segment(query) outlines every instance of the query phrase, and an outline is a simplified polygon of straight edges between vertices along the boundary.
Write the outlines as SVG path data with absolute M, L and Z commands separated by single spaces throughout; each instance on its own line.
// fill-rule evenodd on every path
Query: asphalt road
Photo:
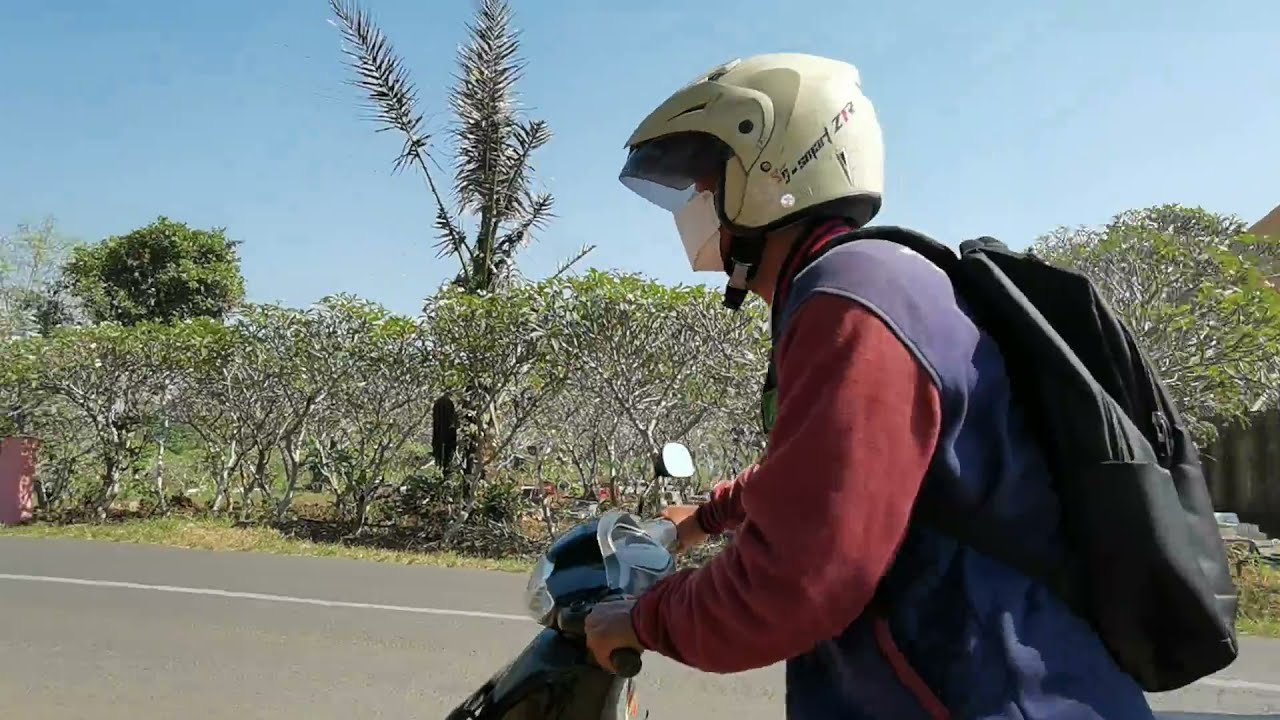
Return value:
M 522 646 L 536 627 L 519 617 L 524 578 L 501 573 L 392 566 L 343 560 L 192 551 L 92 542 L 0 538 L 0 716 L 40 720 L 279 719 L 439 718 Z M 779 667 L 733 676 L 712 676 L 689 671 L 661 658 L 647 658 L 642 694 L 654 717 L 751 720 L 782 717 L 782 681 Z M 1176 717 L 1280 717 L 1280 642 L 1246 639 L 1240 662 L 1207 683 L 1153 698 L 1154 705 Z

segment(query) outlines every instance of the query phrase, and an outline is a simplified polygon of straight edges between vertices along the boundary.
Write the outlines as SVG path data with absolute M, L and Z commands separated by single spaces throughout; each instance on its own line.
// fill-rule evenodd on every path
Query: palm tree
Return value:
M 453 188 L 443 188 L 436 174 L 443 171 L 431 151 L 431 136 L 418 105 L 417 92 L 401 59 L 368 13 L 354 0 L 329 0 L 344 40 L 344 51 L 355 77 L 349 82 L 365 94 L 367 106 L 380 131 L 399 133 L 404 143 L 392 166 L 397 172 L 411 166 L 423 176 L 434 205 L 439 255 L 454 257 L 459 267 L 454 282 L 470 294 L 499 291 L 518 278 L 515 257 L 553 217 L 551 193 L 533 191 L 532 154 L 548 143 L 552 135 L 545 121 L 522 118 L 515 88 L 526 66 L 519 56 L 519 36 L 512 26 L 512 12 L 506 0 L 482 0 L 468 30 L 469 41 L 457 51 L 457 69 L 448 101 L 453 118 L 447 133 L 452 152 Z M 493 393 L 475 378 L 460 393 L 457 417 L 465 509 L 453 522 L 442 542 L 448 542 L 467 521 L 478 489 L 487 478 L 493 444 L 493 420 L 488 411 Z M 587 246 L 562 265 L 556 274 L 564 272 L 592 249 Z
M 404 140 L 393 166 L 397 172 L 411 166 L 422 174 L 436 209 L 439 256 L 453 256 L 460 266 L 455 282 L 473 293 L 498 290 L 515 276 L 515 255 L 553 218 L 553 198 L 550 193 L 533 191 L 532 155 L 553 137 L 545 121 L 522 118 L 515 87 L 526 65 L 519 55 L 519 33 L 512 28 L 512 11 L 506 0 L 481 0 L 476 15 L 468 27 L 469 42 L 458 50 L 458 67 L 448 101 L 454 119 L 448 132 L 452 147 L 452 203 L 446 203 L 445 192 L 434 171 L 441 169 L 430 149 L 432 138 L 418 105 L 417 93 L 402 60 L 368 13 L 353 0 L 329 0 L 344 40 L 344 51 L 355 76 L 350 82 L 366 94 L 368 110 L 381 131 L 394 131 Z M 469 235 L 463 219 L 469 220 L 474 232 Z

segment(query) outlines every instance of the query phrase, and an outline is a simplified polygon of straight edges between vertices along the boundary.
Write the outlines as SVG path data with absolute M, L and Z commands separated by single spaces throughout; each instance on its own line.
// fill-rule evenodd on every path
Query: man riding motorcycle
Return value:
M 882 131 L 853 65 L 800 54 L 771 54 L 728 63 L 686 85 L 650 114 L 631 136 L 622 183 L 672 213 L 693 270 L 727 273 L 726 304 L 737 308 L 750 290 L 772 308 L 774 351 L 762 409 L 770 437 L 765 457 L 701 506 L 669 508 L 685 547 L 732 529 L 736 542 L 704 567 L 672 575 L 637 600 L 599 604 L 587 622 L 588 645 L 606 669 L 611 651 L 622 646 L 651 650 L 707 672 L 731 673 L 787 661 L 787 711 L 790 718 L 1112 718 L 1152 718 L 1137 682 L 1118 668 L 1094 630 L 1040 584 L 913 520 L 912 509 L 921 492 L 946 492 L 975 500 L 991 520 L 1049 553 L 1062 552 L 1058 508 L 1043 457 L 1012 398 L 1002 357 L 988 335 L 975 325 L 944 274 L 927 260 L 895 244 L 873 239 L 842 243 L 841 237 L 869 222 L 879 211 L 884 184 Z

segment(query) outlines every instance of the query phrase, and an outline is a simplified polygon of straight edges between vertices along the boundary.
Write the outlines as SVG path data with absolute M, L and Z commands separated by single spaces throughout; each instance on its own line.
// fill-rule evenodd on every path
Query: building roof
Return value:
M 1255 235 L 1280 235 L 1280 206 L 1278 206 L 1248 229 L 1248 233 Z

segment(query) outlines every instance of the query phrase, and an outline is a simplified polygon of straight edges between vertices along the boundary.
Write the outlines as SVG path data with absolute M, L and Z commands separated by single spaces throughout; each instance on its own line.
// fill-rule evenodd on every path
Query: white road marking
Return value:
M 1224 689 L 1249 690 L 1270 693 L 1280 694 L 1280 685 L 1223 678 L 1214 678 L 1210 677 L 1198 681 L 1193 684 L 1220 688 Z
M 0 580 L 23 581 L 151 591 L 265 601 L 331 607 L 390 611 L 442 616 L 457 616 L 510 621 L 533 622 L 525 616 L 487 612 L 328 600 L 281 595 L 215 589 L 146 584 L 120 581 L 109 581 L 47 576 L 0 573 Z
M 264 601 L 330 607 L 390 611 L 442 616 L 451 616 L 522 622 L 533 622 L 529 618 L 519 615 L 461 610 L 328 600 L 271 594 L 188 587 L 48 576 L 0 573 L 0 580 L 35 582 L 150 591 Z M 1274 684 L 1213 677 L 1197 681 L 1194 685 L 1198 685 L 1232 690 L 1240 690 L 1280 694 L 1280 684 Z

